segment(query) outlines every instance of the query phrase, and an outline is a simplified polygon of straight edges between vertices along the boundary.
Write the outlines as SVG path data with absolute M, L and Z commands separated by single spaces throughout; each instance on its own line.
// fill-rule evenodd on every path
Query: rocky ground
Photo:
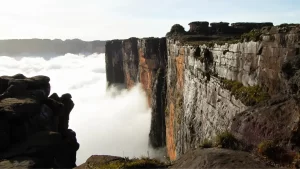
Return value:
M 50 97 L 50 78 L 46 76 L 37 76 L 28 78 L 21 74 L 11 76 L 0 76 L 0 139 L 0 168 L 72 168 L 76 166 L 76 152 L 79 148 L 79 144 L 77 141 L 75 132 L 68 128 L 69 115 L 74 106 L 71 95 L 69 94 L 64 94 L 60 97 L 54 92 Z

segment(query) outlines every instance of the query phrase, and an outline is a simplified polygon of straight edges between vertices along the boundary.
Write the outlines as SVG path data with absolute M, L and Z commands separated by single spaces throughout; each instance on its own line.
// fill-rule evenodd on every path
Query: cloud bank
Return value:
M 146 95 L 142 90 L 140 85 L 136 86 L 129 91 L 125 90 L 120 91 L 113 87 L 107 90 L 106 87 L 105 61 L 104 53 L 99 55 L 95 54 L 88 56 L 82 56 L 70 54 L 65 55 L 46 60 L 41 57 L 27 57 L 13 58 L 4 56 L 0 56 L 0 75 L 13 75 L 18 73 L 22 73 L 26 76 L 45 75 L 50 77 L 51 93 L 55 92 L 60 95 L 67 92 L 72 94 L 73 99 L 75 106 L 70 116 L 70 128 L 76 131 L 78 140 L 80 144 L 80 148 L 77 154 L 77 165 L 81 164 L 89 157 L 96 154 L 103 155 L 114 155 L 130 157 L 134 157 L 147 156 L 148 146 L 148 135 L 150 128 L 150 124 L 151 112 L 147 105 Z

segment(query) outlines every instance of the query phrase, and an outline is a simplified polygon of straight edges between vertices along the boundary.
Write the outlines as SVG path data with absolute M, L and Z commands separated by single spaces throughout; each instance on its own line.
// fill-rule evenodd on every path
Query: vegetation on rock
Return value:
M 256 29 L 251 30 L 250 32 L 242 34 L 241 37 L 241 41 L 244 42 L 242 41 L 250 42 L 248 41 L 253 41 L 255 42 L 260 40 L 260 36 L 262 35 L 261 31 Z
M 212 141 L 211 141 L 207 139 L 206 138 L 200 146 L 201 147 L 205 148 L 209 148 L 213 147 L 213 145 Z
M 174 24 L 171 28 L 170 33 L 169 31 L 166 35 L 167 37 L 176 36 L 180 36 L 185 34 L 186 32 L 183 26 L 179 24 Z
M 216 138 L 216 146 L 222 146 L 222 148 L 226 148 L 235 150 L 239 149 L 240 145 L 239 141 L 230 133 L 231 132 L 226 131 L 225 132 L 218 134 Z
M 280 146 L 274 141 L 270 140 L 267 140 L 260 143 L 257 148 L 258 148 L 258 153 L 263 156 L 277 163 L 282 164 L 286 164 L 290 165 L 294 163 L 298 163 L 300 158 L 299 153 L 289 152 L 288 152 Z
M 256 104 L 266 100 L 270 98 L 269 94 L 265 91 L 259 86 L 258 85 L 254 86 L 248 86 L 250 87 L 243 86 L 243 84 L 237 81 L 228 80 L 226 79 L 222 79 L 221 81 L 223 85 L 223 87 L 231 91 L 232 95 L 234 95 L 236 99 L 238 99 L 244 104 L 247 106 L 252 106 Z
M 127 158 L 121 158 L 108 161 L 96 162 L 90 162 L 86 164 L 86 167 L 90 169 L 130 169 L 149 168 L 167 168 L 168 164 L 167 164 L 155 159 L 145 158 L 147 157 L 143 157 L 141 158 L 135 158 L 131 159 Z

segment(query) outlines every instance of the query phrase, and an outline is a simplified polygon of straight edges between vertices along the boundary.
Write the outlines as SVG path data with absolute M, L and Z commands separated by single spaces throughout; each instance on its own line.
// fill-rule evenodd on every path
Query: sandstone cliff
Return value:
M 109 84 L 120 83 L 125 84 L 127 88 L 131 88 L 135 83 L 140 82 L 147 95 L 149 105 L 152 109 L 152 115 L 150 135 L 150 142 L 151 146 L 156 148 L 165 146 L 165 117 L 163 112 L 165 111 L 166 84 L 166 80 L 165 76 L 166 72 L 166 65 L 167 59 L 166 42 L 166 38 L 156 38 L 140 39 L 133 38 L 126 40 L 114 40 L 106 43 L 106 64 L 107 80 Z
M 267 140 L 272 140 L 285 150 L 295 152 L 299 149 L 299 107 L 298 103 L 299 83 L 299 67 L 300 25 L 285 25 L 275 26 L 271 23 L 236 23 L 229 27 L 227 23 L 213 23 L 210 28 L 207 23 L 190 23 L 191 29 L 188 33 L 176 28 L 176 36 L 171 35 L 174 30 L 169 31 L 167 38 L 150 38 L 107 41 L 106 48 L 107 77 L 108 83 L 125 83 L 129 89 L 134 83 L 141 82 L 148 96 L 149 105 L 152 109 L 152 119 L 150 135 L 150 141 L 153 147 L 160 147 L 166 144 L 168 157 L 172 160 L 178 159 L 185 153 L 208 140 L 213 140 L 221 133 L 227 131 L 231 133 L 250 150 L 255 150 L 258 144 Z M 181 31 L 179 38 L 177 30 Z
M 74 106 L 72 99 L 70 94 L 64 94 L 60 97 L 54 92 L 49 98 L 50 90 L 49 77 L 43 76 L 37 76 L 28 78 L 21 74 L 11 76 L 1 76 L 0 79 L 0 150 L 0 168 L 72 168 L 76 166 L 76 152 L 79 148 L 75 132 L 68 128 L 69 120 L 69 115 Z
M 68 53 L 77 54 L 84 54 L 101 53 L 105 53 L 105 41 L 92 41 L 88 42 L 77 39 L 67 40 L 63 41 L 59 39 L 49 40 L 51 39 L 13 39 L 9 40 L 0 40 L 0 55 L 13 56 L 53 56 L 64 55 Z

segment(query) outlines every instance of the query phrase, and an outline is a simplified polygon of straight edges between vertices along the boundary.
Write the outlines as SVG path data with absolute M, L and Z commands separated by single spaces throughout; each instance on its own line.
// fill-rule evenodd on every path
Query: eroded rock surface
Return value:
M 274 168 L 270 166 L 268 166 L 258 158 L 246 152 L 229 150 L 228 149 L 210 148 L 208 149 L 199 149 L 191 150 L 189 151 L 177 160 L 174 163 L 170 168 L 172 169 L 183 168 L 196 169 L 219 168 Z
M 0 164 L 0 168 L 29 168 L 33 167 L 44 168 L 71 168 L 76 166 L 76 152 L 79 148 L 75 132 L 68 128 L 69 119 L 69 115 L 74 106 L 71 95 L 66 93 L 60 97 L 54 92 L 49 98 L 50 89 L 49 77 L 43 76 L 37 76 L 28 78 L 21 74 L 13 76 L 1 76 L 0 79 L 0 135 L 0 159 L 4 159 Z
M 140 82 L 147 94 L 152 110 L 152 126 L 160 126 L 155 123 L 165 116 L 165 140 L 168 157 L 172 161 L 177 159 L 190 150 L 196 148 L 207 139 L 212 141 L 221 133 L 227 131 L 233 132 L 235 136 L 249 146 L 256 147 L 259 142 L 268 139 L 278 140 L 285 147 L 291 150 L 297 150 L 299 113 L 297 100 L 300 86 L 299 75 L 300 24 L 274 26 L 270 23 L 235 23 L 228 27 L 228 23 L 212 23 L 208 30 L 208 22 L 190 23 L 191 31 L 184 33 L 190 38 L 174 37 L 170 36 L 166 39 L 164 44 L 152 38 L 140 39 L 133 39 L 122 41 L 125 54 L 111 55 L 107 53 L 107 59 L 112 60 L 116 58 L 128 58 L 119 67 L 124 66 L 125 85 L 130 86 L 134 83 Z M 162 60 L 157 49 L 163 49 L 166 48 L 167 57 L 166 61 Z M 159 72 L 157 68 L 164 69 L 162 78 L 155 78 L 154 74 Z M 151 127 L 152 133 L 159 132 L 158 127 Z M 161 136 L 154 134 L 152 139 L 157 141 Z M 166 89 L 166 95 L 154 91 L 165 91 L 160 89 Z M 165 81 L 167 87 L 156 90 L 162 86 Z M 122 51 L 118 47 L 115 51 Z M 232 34 L 241 36 L 237 38 Z M 138 63 L 139 67 L 132 65 Z M 281 101 L 277 100 L 278 94 Z M 135 40 L 137 44 L 137 50 L 135 46 Z M 163 108 L 165 113 L 161 114 Z
M 291 150 L 295 149 L 299 149 L 300 143 L 300 133 L 299 129 L 300 121 L 300 105 L 300 101 L 299 97 L 295 96 L 281 96 L 276 98 L 275 98 L 247 110 L 235 116 L 231 127 L 231 131 L 235 136 L 238 139 L 250 146 L 256 148 L 261 142 L 269 140 L 274 141 L 282 147 Z

